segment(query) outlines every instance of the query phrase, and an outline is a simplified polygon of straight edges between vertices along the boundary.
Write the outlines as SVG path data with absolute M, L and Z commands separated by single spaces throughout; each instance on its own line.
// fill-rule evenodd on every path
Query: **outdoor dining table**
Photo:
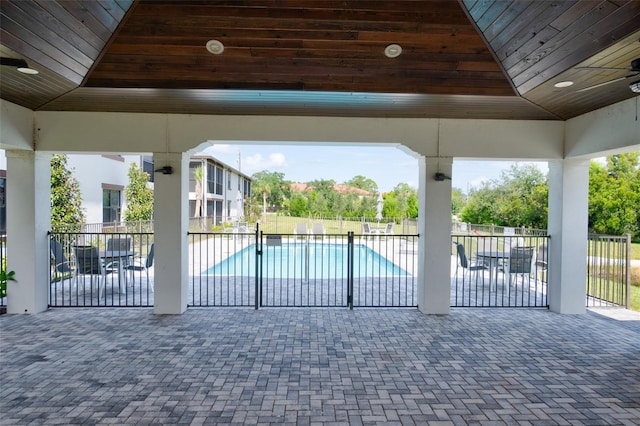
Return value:
M 480 251 L 476 252 L 476 258 L 479 263 L 484 263 L 488 264 L 489 272 L 489 285 L 491 286 L 495 275 L 496 288 L 497 286 L 497 279 L 498 267 L 501 262 L 510 258 L 510 251 L 494 251 Z
M 99 252 L 100 259 L 105 267 L 114 262 L 117 262 L 118 280 L 121 280 L 123 268 L 128 265 L 130 260 L 136 255 L 136 252 L 132 250 L 105 250 Z M 126 275 L 125 278 L 126 281 Z

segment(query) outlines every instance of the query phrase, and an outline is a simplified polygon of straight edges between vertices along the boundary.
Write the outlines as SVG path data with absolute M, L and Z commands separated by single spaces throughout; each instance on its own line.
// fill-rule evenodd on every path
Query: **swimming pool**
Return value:
M 347 277 L 347 244 L 329 244 L 309 242 L 309 243 L 284 243 L 280 246 L 263 246 L 262 265 L 262 278 L 338 279 Z M 354 278 L 365 277 L 374 277 L 405 276 L 409 275 L 405 270 L 364 245 L 357 243 L 354 247 Z M 205 271 L 204 274 L 226 276 L 255 276 L 256 246 L 252 244 Z

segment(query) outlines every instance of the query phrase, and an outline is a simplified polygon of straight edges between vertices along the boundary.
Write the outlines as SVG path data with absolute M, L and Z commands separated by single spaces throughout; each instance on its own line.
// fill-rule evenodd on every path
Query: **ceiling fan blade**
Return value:
M 584 92 L 610 84 L 630 78 L 637 76 L 639 74 L 635 74 L 617 78 L 615 79 L 609 80 L 605 82 L 590 86 L 576 90 L 576 92 Z
M 0 57 L 0 65 L 4 65 L 19 68 L 28 68 L 28 65 L 26 61 L 22 59 L 11 58 L 5 57 Z

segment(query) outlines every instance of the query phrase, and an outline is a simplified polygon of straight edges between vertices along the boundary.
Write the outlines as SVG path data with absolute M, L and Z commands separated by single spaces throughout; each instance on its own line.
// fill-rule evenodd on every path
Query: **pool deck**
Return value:
M 43 425 L 66 424 L 101 425 L 211 424 L 246 425 L 638 425 L 640 408 L 640 315 L 627 314 L 625 322 L 589 311 L 586 315 L 561 315 L 538 309 L 453 309 L 449 316 L 427 316 L 414 309 L 241 309 L 222 308 L 216 309 L 190 309 L 181 316 L 157 316 L 149 309 L 58 309 L 35 315 L 1 315 L 0 388 L 0 425 Z

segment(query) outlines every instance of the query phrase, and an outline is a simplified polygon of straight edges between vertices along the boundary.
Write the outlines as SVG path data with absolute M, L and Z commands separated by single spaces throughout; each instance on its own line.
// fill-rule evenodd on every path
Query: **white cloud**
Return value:
M 286 158 L 284 154 L 280 153 L 271 153 L 267 159 L 266 159 L 259 153 L 246 157 L 242 159 L 243 167 L 244 170 L 245 165 L 251 172 L 255 172 L 265 170 L 269 170 L 286 168 L 288 166 Z

